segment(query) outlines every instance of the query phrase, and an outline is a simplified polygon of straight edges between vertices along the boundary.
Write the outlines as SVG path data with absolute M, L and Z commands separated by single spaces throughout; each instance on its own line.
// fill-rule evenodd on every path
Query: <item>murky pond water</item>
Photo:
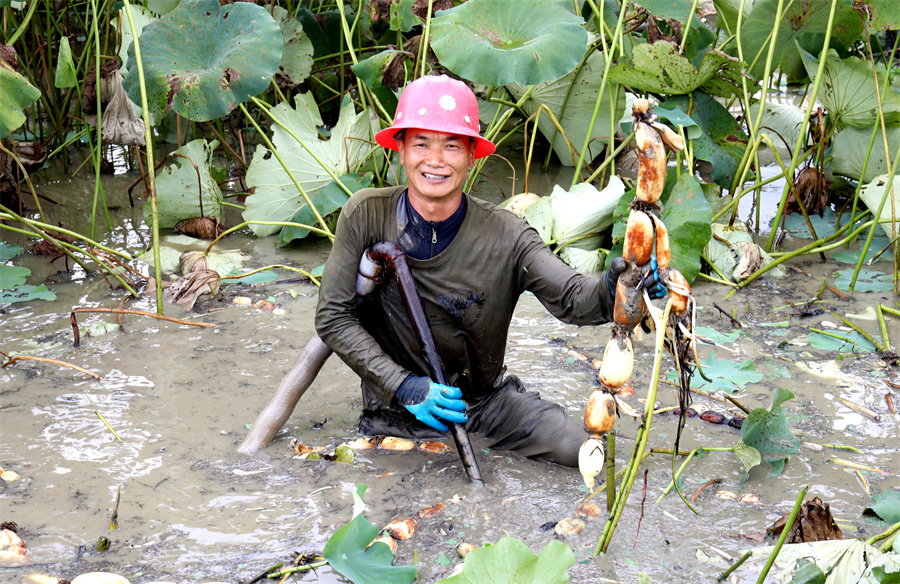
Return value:
M 289 438 L 330 449 L 354 437 L 360 402 L 358 383 L 348 368 L 332 356 L 273 444 L 253 457 L 238 455 L 235 447 L 313 332 L 316 287 L 296 282 L 255 287 L 225 286 L 221 300 L 202 301 L 190 318 L 218 326 L 198 328 L 133 316 L 123 316 L 124 330 L 88 336 L 74 349 L 68 312 L 74 307 L 117 307 L 123 296 L 95 275 L 56 273 L 61 263 L 23 255 L 15 262 L 33 269 L 32 284 L 44 278 L 59 300 L 8 305 L 0 317 L 0 351 L 63 360 L 102 375 L 102 381 L 54 364 L 25 360 L 0 370 L 0 466 L 22 477 L 0 485 L 0 521 L 15 521 L 30 550 L 24 564 L 0 568 L 0 582 L 18 582 L 33 572 L 71 578 L 83 572 L 109 570 L 141 583 L 159 579 L 177 582 L 246 581 L 303 551 L 320 552 L 328 538 L 352 517 L 354 484 L 366 483 L 366 517 L 379 527 L 439 502 L 448 505 L 438 516 L 423 520 L 416 536 L 398 545 L 396 564 L 418 563 L 419 582 L 433 582 L 452 571 L 457 540 L 480 544 L 513 535 L 537 552 L 557 535 L 545 526 L 573 515 L 585 491 L 578 471 L 489 450 L 478 436 L 472 436 L 487 487 L 470 487 L 455 454 L 360 450 L 355 465 L 296 459 Z M 605 520 L 592 519 L 581 533 L 564 539 L 578 557 L 569 572 L 572 582 L 633 581 L 644 571 L 656 582 L 707 582 L 757 542 L 753 538 L 790 509 L 802 486 L 830 505 L 847 537 L 866 537 L 883 530 L 883 524 L 861 514 L 872 499 L 854 471 L 832 462 L 836 457 L 889 471 L 862 473 L 872 494 L 896 487 L 900 464 L 898 426 L 883 398 L 896 374 L 873 354 L 845 355 L 809 346 L 807 327 L 827 328 L 830 314 L 801 319 L 789 303 L 802 304 L 845 264 L 815 259 L 799 260 L 783 279 L 764 279 L 726 299 L 727 288 L 697 280 L 698 325 L 727 333 L 733 328 L 714 305 L 736 314 L 743 324 L 741 337 L 722 348 L 700 348 L 703 359 L 712 351 L 719 360 L 750 361 L 764 377 L 735 394 L 748 407 L 768 407 L 774 387 L 790 389 L 797 397 L 784 405 L 791 429 L 805 442 L 854 446 L 861 452 L 805 448 L 791 458 L 780 476 L 769 478 L 765 464 L 746 474 L 732 453 L 713 452 L 691 463 L 682 480 L 687 497 L 709 480 L 721 480 L 698 496 L 695 516 L 674 493 L 655 502 L 672 477 L 672 458 L 658 455 L 646 460 L 646 487 L 638 480 L 607 556 L 592 557 Z M 595 383 L 595 370 L 567 354 L 556 338 L 592 357 L 601 358 L 610 326 L 579 328 L 558 323 L 530 296 L 524 296 L 515 314 L 507 358 L 508 369 L 579 418 Z M 323 263 L 329 247 L 323 243 L 276 250 L 272 240 L 234 235 L 220 246 L 249 253 L 248 267 L 280 263 L 311 269 Z M 40 191 L 62 205 L 43 204 L 51 222 L 64 218 L 75 231 L 87 232 L 86 182 L 67 180 L 57 171 L 37 176 Z M 124 192 L 132 175 L 104 179 L 110 203 L 121 207 L 103 243 L 136 254 L 150 241 L 139 209 L 129 209 Z M 878 326 L 866 309 L 881 301 L 896 307 L 892 292 L 856 292 L 845 300 L 826 290 L 822 306 L 849 315 L 870 332 Z M 687 421 L 681 448 L 733 446 L 740 432 L 694 419 Z M 651 338 L 640 342 L 631 406 L 642 410 L 652 363 Z M 654 419 L 651 447 L 672 448 L 677 418 L 662 414 Z M 618 423 L 618 465 L 629 457 L 638 423 L 624 416 Z M 234 295 L 273 300 L 286 314 L 233 305 Z M 734 415 L 736 408 L 697 396 L 694 407 Z M 877 421 L 846 407 L 838 397 L 861 404 L 880 415 Z M 676 404 L 675 389 L 664 385 L 657 400 L 662 407 Z M 760 565 L 739 569 L 733 581 L 755 581 Z M 716 491 L 757 495 L 759 504 L 723 498 Z M 110 315 L 82 314 L 80 326 L 116 320 Z M 325 567 L 306 580 L 344 581 Z M 118 530 L 110 531 L 110 516 L 119 491 Z M 151 300 L 127 302 L 126 308 L 154 310 Z M 95 551 L 101 535 L 112 540 L 108 552 Z M 505 195 L 487 186 L 482 196 L 498 201 Z M 891 339 L 900 339 L 900 325 L 888 320 Z M 3 239 L 26 247 L 28 242 L 4 232 Z M 890 271 L 890 262 L 878 262 L 871 269 Z

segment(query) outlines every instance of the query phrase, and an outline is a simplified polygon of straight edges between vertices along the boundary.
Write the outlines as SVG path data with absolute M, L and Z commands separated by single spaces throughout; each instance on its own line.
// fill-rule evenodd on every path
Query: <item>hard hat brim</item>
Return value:
M 385 148 L 399 152 L 399 145 L 394 137 L 398 131 L 402 130 L 415 129 L 430 131 L 435 131 L 428 128 L 398 124 L 377 132 L 375 138 L 378 144 Z M 455 133 L 455 135 L 466 136 L 475 139 L 476 143 L 475 159 L 483 158 L 494 153 L 496 149 L 495 144 L 477 134 L 469 133 Z

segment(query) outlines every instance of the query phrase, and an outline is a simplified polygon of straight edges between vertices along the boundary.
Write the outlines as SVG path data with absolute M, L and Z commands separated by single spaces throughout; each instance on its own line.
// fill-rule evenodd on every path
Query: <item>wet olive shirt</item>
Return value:
M 553 315 L 567 323 L 579 325 L 600 324 L 610 321 L 612 304 L 606 280 L 584 276 L 557 258 L 525 220 L 488 203 L 468 196 L 464 219 L 454 240 L 443 252 L 428 260 L 407 259 L 449 380 L 462 389 L 465 401 L 475 407 L 501 385 L 509 325 L 520 294 L 530 290 Z M 325 266 L 316 315 L 316 328 L 320 337 L 362 378 L 367 410 L 388 407 L 399 385 L 410 373 L 428 376 L 428 369 L 394 279 L 388 276 L 366 303 L 356 307 L 355 290 L 359 261 L 366 249 L 381 241 L 397 242 L 396 203 L 406 187 L 360 190 L 344 206 L 336 228 L 334 245 Z

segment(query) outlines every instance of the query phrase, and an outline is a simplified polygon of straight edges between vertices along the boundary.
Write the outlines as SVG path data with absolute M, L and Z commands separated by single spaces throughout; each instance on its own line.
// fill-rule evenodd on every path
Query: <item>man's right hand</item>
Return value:
M 396 399 L 421 422 L 438 431 L 447 432 L 449 428 L 444 422 L 457 423 L 465 423 L 468 419 L 465 413 L 467 405 L 462 399 L 462 391 L 456 387 L 439 384 L 426 377 L 410 376 L 403 382 L 395 395 Z

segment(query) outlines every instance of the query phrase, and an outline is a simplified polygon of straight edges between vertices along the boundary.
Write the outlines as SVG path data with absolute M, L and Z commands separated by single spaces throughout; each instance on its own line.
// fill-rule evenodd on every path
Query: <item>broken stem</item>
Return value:
M 11 358 L 5 363 L 0 368 L 4 368 L 9 365 L 17 361 L 27 360 L 45 362 L 63 366 L 71 368 L 100 380 L 104 379 L 99 375 L 75 365 L 54 359 L 30 356 L 17 356 Z

